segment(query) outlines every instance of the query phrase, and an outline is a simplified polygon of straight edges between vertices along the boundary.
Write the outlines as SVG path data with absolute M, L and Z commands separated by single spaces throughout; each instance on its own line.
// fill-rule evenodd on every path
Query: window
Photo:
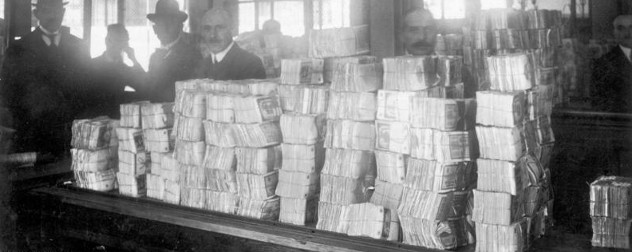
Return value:
M 492 9 L 503 8 L 507 8 L 507 0 L 481 0 L 481 9 L 483 10 Z
M 69 2 L 65 7 L 66 11 L 65 12 L 64 19 L 62 25 L 70 28 L 70 33 L 80 38 L 83 38 L 83 20 L 84 8 L 83 1 L 73 0 L 75 1 L 67 1 Z
M 465 0 L 426 0 L 424 3 L 424 7 L 430 11 L 433 15 L 435 19 L 461 19 L 465 18 Z
M 98 1 L 93 1 L 92 6 L 92 21 L 90 45 L 91 51 L 91 56 L 94 57 L 100 56 L 105 50 L 105 38 L 107 34 L 107 27 L 108 25 L 117 23 L 118 11 L 117 4 L 117 0 L 102 0 Z
M 329 28 L 350 27 L 350 0 L 319 0 L 314 2 L 314 29 L 325 29 Z
M 281 25 L 281 31 L 284 35 L 295 36 L 301 36 L 305 33 L 304 20 L 304 2 L 301 0 L 240 0 L 239 5 L 239 23 L 238 32 L 241 33 L 257 30 L 262 28 L 264 22 L 270 19 L 276 19 Z

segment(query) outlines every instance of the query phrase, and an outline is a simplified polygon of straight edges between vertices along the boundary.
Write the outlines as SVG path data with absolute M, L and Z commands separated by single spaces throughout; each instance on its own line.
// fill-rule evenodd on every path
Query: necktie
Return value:
M 44 36 L 45 36 L 49 39 L 50 43 L 49 46 L 56 47 L 57 47 L 57 44 L 55 43 L 56 39 L 56 34 L 44 34 Z

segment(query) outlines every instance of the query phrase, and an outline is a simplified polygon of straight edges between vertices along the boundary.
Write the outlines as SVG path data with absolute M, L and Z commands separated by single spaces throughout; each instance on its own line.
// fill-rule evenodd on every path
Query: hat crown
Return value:
M 157 2 L 156 7 L 155 13 L 159 15 L 177 15 L 180 13 L 179 4 L 177 1 L 173 0 L 161 0 Z
M 63 2 L 63 0 L 36 0 L 34 4 L 31 4 L 34 6 L 38 8 L 47 7 L 49 8 L 54 7 L 62 7 L 68 3 L 69 2 Z

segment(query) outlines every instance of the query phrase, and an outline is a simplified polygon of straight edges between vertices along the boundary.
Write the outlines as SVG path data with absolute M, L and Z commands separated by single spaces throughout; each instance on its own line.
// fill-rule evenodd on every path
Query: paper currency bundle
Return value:
M 299 85 L 300 84 L 323 84 L 323 71 L 324 63 L 323 59 L 311 58 L 304 58 L 302 59 L 283 59 L 281 63 L 281 70 L 280 83 L 283 84 Z
M 204 209 L 207 204 L 206 194 L 208 190 L 201 188 L 187 187 L 182 185 L 180 188 L 180 205 L 193 208 L 200 209 Z
M 491 56 L 487 58 L 487 64 L 489 68 L 489 72 L 491 85 L 490 89 L 504 92 L 521 91 L 529 89 L 535 86 L 534 71 L 532 64 L 532 55 L 525 53 L 516 53 L 512 54 L 495 56 Z
M 596 217 L 604 217 L 620 219 L 632 219 L 632 179 L 626 177 L 606 176 L 602 176 L 590 184 L 590 215 Z
M 328 105 L 327 118 L 330 120 L 342 120 L 367 121 L 371 121 L 375 120 L 376 108 L 376 95 L 373 93 L 361 93 L 339 92 L 330 92 L 330 99 Z
M 112 148 L 107 148 L 98 150 L 80 149 L 76 149 L 74 148 L 70 150 L 72 158 L 71 168 L 73 171 L 94 172 L 101 172 L 105 171 L 109 169 L 115 169 L 117 162 L 117 156 Z
M 169 153 L 161 155 L 161 162 L 160 169 L 152 169 L 152 173 L 158 174 L 163 178 L 170 181 L 177 183 L 180 181 L 180 166 L 176 159 L 173 157 L 173 153 Z
M 278 87 L 278 83 L 274 80 L 266 79 L 247 79 L 245 80 L 228 80 L 224 81 L 220 80 L 192 80 L 195 81 L 202 81 L 199 85 L 198 89 L 204 92 L 208 92 L 222 94 L 229 94 L 241 96 L 259 96 L 257 95 L 265 96 L 270 95 L 276 91 Z
M 280 197 L 273 197 L 268 199 L 256 199 L 240 198 L 239 205 L 237 212 L 238 215 L 257 219 L 268 220 L 272 220 L 276 221 L 279 217 L 280 207 Z
M 460 56 L 441 56 L 437 58 L 437 72 L 441 80 L 439 84 L 441 86 L 451 86 L 463 82 L 462 76 L 463 58 Z
M 418 190 L 440 192 L 461 191 L 469 189 L 474 184 L 475 178 L 475 170 L 473 162 L 440 163 L 436 161 L 410 158 L 408 160 L 406 179 L 403 184 L 407 187 Z
M 279 170 L 279 174 L 278 183 L 275 193 L 283 198 L 294 198 L 307 199 L 312 198 L 317 195 L 320 189 L 320 174 L 316 172 L 308 173 L 301 172 L 295 171 L 291 171 Z
M 502 160 L 511 161 L 516 161 L 522 156 L 525 149 L 524 143 L 522 140 L 522 127 L 502 128 L 498 127 L 476 126 L 476 132 L 478 139 L 480 154 L 481 158 Z
M 180 164 L 200 166 L 203 162 L 204 158 L 206 145 L 204 141 L 192 141 L 178 140 L 175 142 L 174 157 Z
M 391 183 L 401 184 L 404 182 L 405 178 L 407 172 L 408 156 L 400 153 L 395 153 L 383 151 L 375 151 L 376 164 L 377 168 L 377 178 L 383 181 Z
M 379 120 L 383 120 L 405 122 L 410 122 L 418 110 L 413 110 L 412 106 L 413 98 L 416 94 L 415 92 L 400 91 L 384 90 L 379 90 L 377 94 L 377 113 L 376 118 Z M 411 113 L 411 111 L 415 111 L 415 113 Z
M 298 225 L 304 225 L 312 223 L 315 221 L 317 215 L 318 201 L 318 197 L 306 198 L 308 199 L 302 198 L 280 197 L 280 208 L 279 221 L 281 222 L 293 224 Z
M 327 123 L 327 127 L 325 141 L 325 147 L 330 149 L 335 148 L 345 149 L 364 150 L 370 151 L 375 148 L 376 134 L 374 122 L 359 122 L 347 120 L 329 120 Z
M 235 150 L 232 148 L 225 148 L 209 145 L 207 145 L 204 160 L 202 165 L 206 170 L 205 176 L 207 180 L 207 188 L 213 191 L 220 192 L 226 192 L 236 194 L 237 192 L 237 182 L 236 173 L 237 161 L 235 155 Z
M 235 122 L 240 123 L 260 123 L 270 121 L 278 121 L 282 112 L 279 99 L 275 94 L 270 96 L 256 96 L 236 97 L 234 100 L 234 108 Z
M 119 191 L 120 194 L 133 197 L 141 197 L 146 196 L 147 189 L 146 188 L 146 174 L 136 176 L 136 175 L 118 172 L 116 175 L 118 183 Z
M 476 251 L 502 252 L 503 251 L 528 251 L 527 221 L 518 221 L 507 225 L 499 225 L 480 223 L 476 223 Z
M 628 219 L 620 219 L 604 217 L 592 217 L 593 234 L 591 242 L 593 247 L 606 247 L 615 248 L 630 249 L 630 246 L 632 238 L 631 234 L 632 220 Z
M 324 230 L 332 232 L 338 232 L 340 224 L 340 217 L 342 214 L 343 206 L 345 205 L 341 204 L 326 202 L 321 199 L 318 203 L 318 221 L 316 227 L 317 229 Z
M 419 94 L 411 97 L 411 111 L 416 111 L 411 114 L 411 126 L 417 128 L 426 128 L 435 129 L 443 131 L 455 131 L 470 130 L 474 128 L 474 118 L 478 116 L 476 112 L 479 102 L 472 99 L 447 99 L 422 97 Z M 378 116 L 379 119 L 379 111 Z
M 207 182 L 207 175 L 206 177 L 207 172 L 205 168 L 200 166 L 188 165 L 180 165 L 180 184 L 182 188 L 208 189 Z
M 436 71 L 436 62 L 434 58 L 430 56 L 417 57 L 409 56 L 401 56 L 399 57 L 383 59 L 384 75 L 383 88 L 387 90 L 408 91 L 413 91 L 424 90 L 438 85 L 440 81 Z
M 185 89 L 177 96 L 174 107 L 174 111 L 176 115 L 176 121 L 178 118 L 178 116 L 194 118 L 200 118 L 202 119 L 206 117 L 206 99 L 207 95 L 206 93 L 196 89 Z
M 379 63 L 377 57 L 368 55 L 360 55 L 362 56 L 338 57 L 329 57 L 324 59 L 324 81 L 329 83 L 333 82 L 335 72 L 344 65 L 348 63 L 353 63 L 362 65 Z M 345 91 L 354 92 L 353 90 L 338 90 L 341 91 Z M 336 77 L 342 77 L 340 74 Z M 360 92 L 367 92 L 365 91 L 357 91 Z
M 556 10 L 537 9 L 535 10 L 530 10 L 526 12 L 528 19 L 528 29 L 550 28 L 556 26 L 562 25 L 562 17 L 561 12 Z
M 370 202 L 377 205 L 383 206 L 390 209 L 393 209 L 393 221 L 398 221 L 396 208 L 400 205 L 401 198 L 404 186 L 400 183 L 394 183 L 383 181 L 378 174 L 378 179 L 376 179 L 375 184 L 375 189 L 370 199 Z
M 206 136 L 205 139 L 207 144 L 223 147 L 233 147 L 238 146 L 258 148 L 280 144 L 282 140 L 281 130 L 278 123 L 274 122 L 268 122 L 257 124 L 235 124 L 217 123 L 210 121 L 203 121 Z
M 271 197 L 275 196 L 275 192 L 278 182 L 278 171 L 276 170 L 265 174 L 237 173 L 236 172 L 238 194 L 241 200 L 245 198 L 251 199 L 267 199 Z
M 549 116 L 552 114 L 553 100 L 553 86 L 538 86 L 533 89 L 527 92 L 527 111 L 526 118 L 530 120 L 534 120 L 539 117 L 544 116 Z
M 138 128 L 124 128 L 118 127 L 120 128 L 116 128 L 116 133 L 119 141 L 118 146 L 119 146 L 119 150 L 124 151 L 135 153 L 144 152 L 145 148 L 143 140 L 143 131 Z
M 159 129 L 172 128 L 174 121 L 174 115 L 173 111 L 174 107 L 174 103 L 153 103 L 149 104 L 141 104 L 141 123 L 143 129 Z
M 74 172 L 74 176 L 77 182 L 77 187 L 98 191 L 109 191 L 115 189 L 117 186 L 116 170 L 112 169 L 107 169 L 100 172 L 94 172 L 75 170 Z
M 118 140 L 114 129 L 118 127 L 118 121 L 111 120 L 106 118 L 101 119 L 99 118 L 92 119 L 74 120 L 72 126 L 72 136 L 71 147 L 78 149 L 85 149 L 96 150 L 111 147 L 109 146 L 117 145 Z
M 281 152 L 281 146 L 273 146 L 265 148 L 236 148 L 235 152 L 237 159 L 237 173 L 246 173 L 262 175 L 281 168 L 282 157 Z
M 512 195 L 516 195 L 523 192 L 529 184 L 528 174 L 527 168 L 517 162 L 487 159 L 477 159 L 478 175 L 477 189 L 483 191 L 508 193 Z
M 358 179 L 359 178 L 363 178 L 375 168 L 375 156 L 373 152 L 369 151 L 365 151 L 345 149 L 327 149 L 326 153 L 325 162 L 323 167 L 322 174 L 341 176 Z
M 137 128 L 137 129 L 141 128 L 141 106 L 149 104 L 149 101 L 143 101 L 139 102 L 125 104 L 120 104 L 120 113 L 121 117 L 120 122 L 120 127 L 129 128 Z
M 367 63 L 363 64 L 348 62 L 350 63 L 338 64 L 333 73 L 333 77 L 331 87 L 332 90 L 343 92 L 371 92 L 382 88 L 383 76 L 383 68 L 381 63 Z
M 229 94 L 225 94 L 209 93 L 206 98 L 206 119 L 214 122 L 229 123 L 235 123 L 235 102 L 236 96 Z
M 280 127 L 283 137 L 283 142 L 290 144 L 297 144 L 312 145 L 324 139 L 326 123 L 324 114 L 317 115 L 315 114 L 308 114 L 289 113 L 281 115 L 280 119 Z
M 491 224 L 508 226 L 517 221 L 521 221 L 524 214 L 524 200 L 522 192 L 515 196 L 507 193 L 495 192 L 489 192 L 477 190 L 474 190 L 474 206 L 472 218 L 477 223 Z
M 411 128 L 410 133 L 411 149 L 410 153 L 412 157 L 420 159 L 435 160 L 446 163 L 454 162 L 469 161 L 478 157 L 478 149 L 476 145 L 476 140 L 472 131 L 455 131 L 449 132 L 420 128 Z
M 376 142 L 375 149 L 378 150 L 394 152 L 395 153 L 410 154 L 411 150 L 411 132 L 410 128 L 409 123 L 389 121 L 375 121 L 376 137 Z
M 149 152 L 144 152 L 134 153 L 120 150 L 118 151 L 119 163 L 119 173 L 123 173 L 127 175 L 132 175 L 137 176 L 145 174 L 150 170 L 150 166 L 151 162 Z
M 371 204 L 373 203 L 361 203 L 344 206 L 341 212 L 341 221 L 338 232 L 342 233 L 346 233 L 351 236 L 362 236 L 377 239 L 387 239 L 392 236 L 391 232 L 397 232 L 398 228 L 391 229 L 391 210 L 382 206 Z M 394 235 L 395 239 L 398 235 Z M 397 228 L 399 226 L 395 224 Z
M 180 204 L 181 190 L 180 186 L 177 182 L 167 179 L 165 179 L 165 188 L 163 197 L 163 201 L 167 203 L 178 205 Z
M 528 147 L 533 148 L 537 145 L 543 145 L 555 142 L 555 139 L 553 131 L 551 127 L 551 122 L 550 117 L 546 116 L 541 116 L 535 120 L 527 121 L 525 123 L 525 137 L 527 141 Z
M 146 150 L 150 152 L 161 153 L 166 153 L 171 151 L 174 149 L 175 141 L 172 137 L 172 129 L 144 129 L 143 132 L 143 139 Z
M 364 179 L 356 179 L 348 177 L 326 174 L 321 174 L 320 179 L 321 183 L 320 202 L 328 202 L 343 205 L 365 202 L 369 199 L 366 190 L 367 185 Z
M 164 179 L 159 175 L 153 174 L 149 173 L 151 174 L 146 174 L 146 180 L 147 186 L 146 197 L 161 200 L 164 198 L 165 188 L 165 179 Z
M 284 143 L 281 145 L 282 151 L 282 170 L 287 171 L 293 171 L 307 173 L 315 172 L 320 173 L 321 170 L 325 161 L 325 150 L 322 142 L 311 145 L 291 144 Z
M 281 107 L 284 112 L 294 112 L 304 114 L 319 114 L 326 113 L 329 99 L 329 87 L 318 85 L 280 85 L 278 90 Z
M 204 208 L 208 210 L 225 213 L 232 214 L 236 214 L 239 202 L 239 198 L 235 193 L 209 190 L 206 190 L 206 203 Z
M 521 125 L 523 122 L 526 104 L 525 93 L 520 91 L 516 92 L 510 92 L 480 91 L 476 93 L 477 99 L 476 124 L 501 127 L 513 127 L 517 125 Z
M 364 54 L 369 52 L 369 39 L 368 32 L 369 30 L 367 25 L 362 25 L 360 26 L 348 27 L 344 28 L 318 29 L 311 30 L 309 34 L 309 56 L 316 58 L 339 57 Z
M 176 131 L 177 131 L 176 135 L 178 140 L 193 141 L 204 141 L 205 139 L 203 123 L 203 118 L 188 117 L 179 117 L 177 126 Z
M 402 199 L 399 208 L 397 210 L 400 216 L 408 216 L 421 219 L 442 221 L 450 219 L 464 217 L 466 208 L 469 191 L 440 193 L 429 191 L 416 190 L 408 187 L 404 187 L 402 195 Z
M 453 249 L 474 243 L 474 239 L 473 232 L 469 230 L 474 229 L 467 222 L 465 218 L 442 221 L 437 221 L 421 219 L 408 216 L 400 215 L 400 220 L 403 230 L 411 230 L 403 232 L 403 242 L 410 245 L 441 249 Z

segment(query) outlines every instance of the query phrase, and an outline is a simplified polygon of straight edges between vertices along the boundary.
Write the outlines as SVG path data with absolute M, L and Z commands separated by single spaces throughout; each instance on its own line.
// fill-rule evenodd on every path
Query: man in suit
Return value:
M 154 23 L 153 29 L 161 43 L 161 48 L 159 48 L 151 55 L 148 71 L 148 76 L 149 82 L 146 88 L 149 89 L 148 93 L 152 102 L 173 102 L 175 99 L 175 82 L 177 81 L 190 79 L 194 77 L 194 71 L 202 57 L 196 46 L 195 42 L 190 35 L 183 32 L 183 22 L 188 18 L 187 14 L 179 10 L 179 4 L 174 0 L 159 0 L 156 5 L 156 12 L 147 15 L 147 18 Z
M 89 103 L 87 74 L 89 70 L 90 59 L 88 47 L 82 40 L 70 34 L 69 29 L 61 26 L 65 12 L 64 3 L 60 0 L 38 0 L 32 13 L 39 20 L 39 26 L 33 31 L 27 34 L 8 48 L 4 65 L 2 71 L 2 94 L 5 98 L 6 106 L 10 109 L 15 118 L 14 127 L 17 131 L 14 146 L 16 152 L 34 151 L 53 154 L 59 156 L 69 148 L 70 138 L 70 125 L 72 121 Z
M 595 61 L 593 70 L 591 94 L 594 108 L 601 111 L 625 113 L 632 113 L 632 66 L 630 53 L 632 46 L 632 15 L 618 15 L 614 21 L 614 36 L 618 44 L 611 51 Z
M 233 23 L 231 17 L 228 12 L 222 9 L 211 9 L 204 14 L 201 24 L 202 29 L 201 33 L 202 39 L 200 46 L 204 59 L 198 67 L 195 74 L 200 78 L 210 78 L 218 80 L 266 79 L 266 73 L 261 61 L 257 56 L 242 49 L 234 42 L 231 32 L 233 28 Z

